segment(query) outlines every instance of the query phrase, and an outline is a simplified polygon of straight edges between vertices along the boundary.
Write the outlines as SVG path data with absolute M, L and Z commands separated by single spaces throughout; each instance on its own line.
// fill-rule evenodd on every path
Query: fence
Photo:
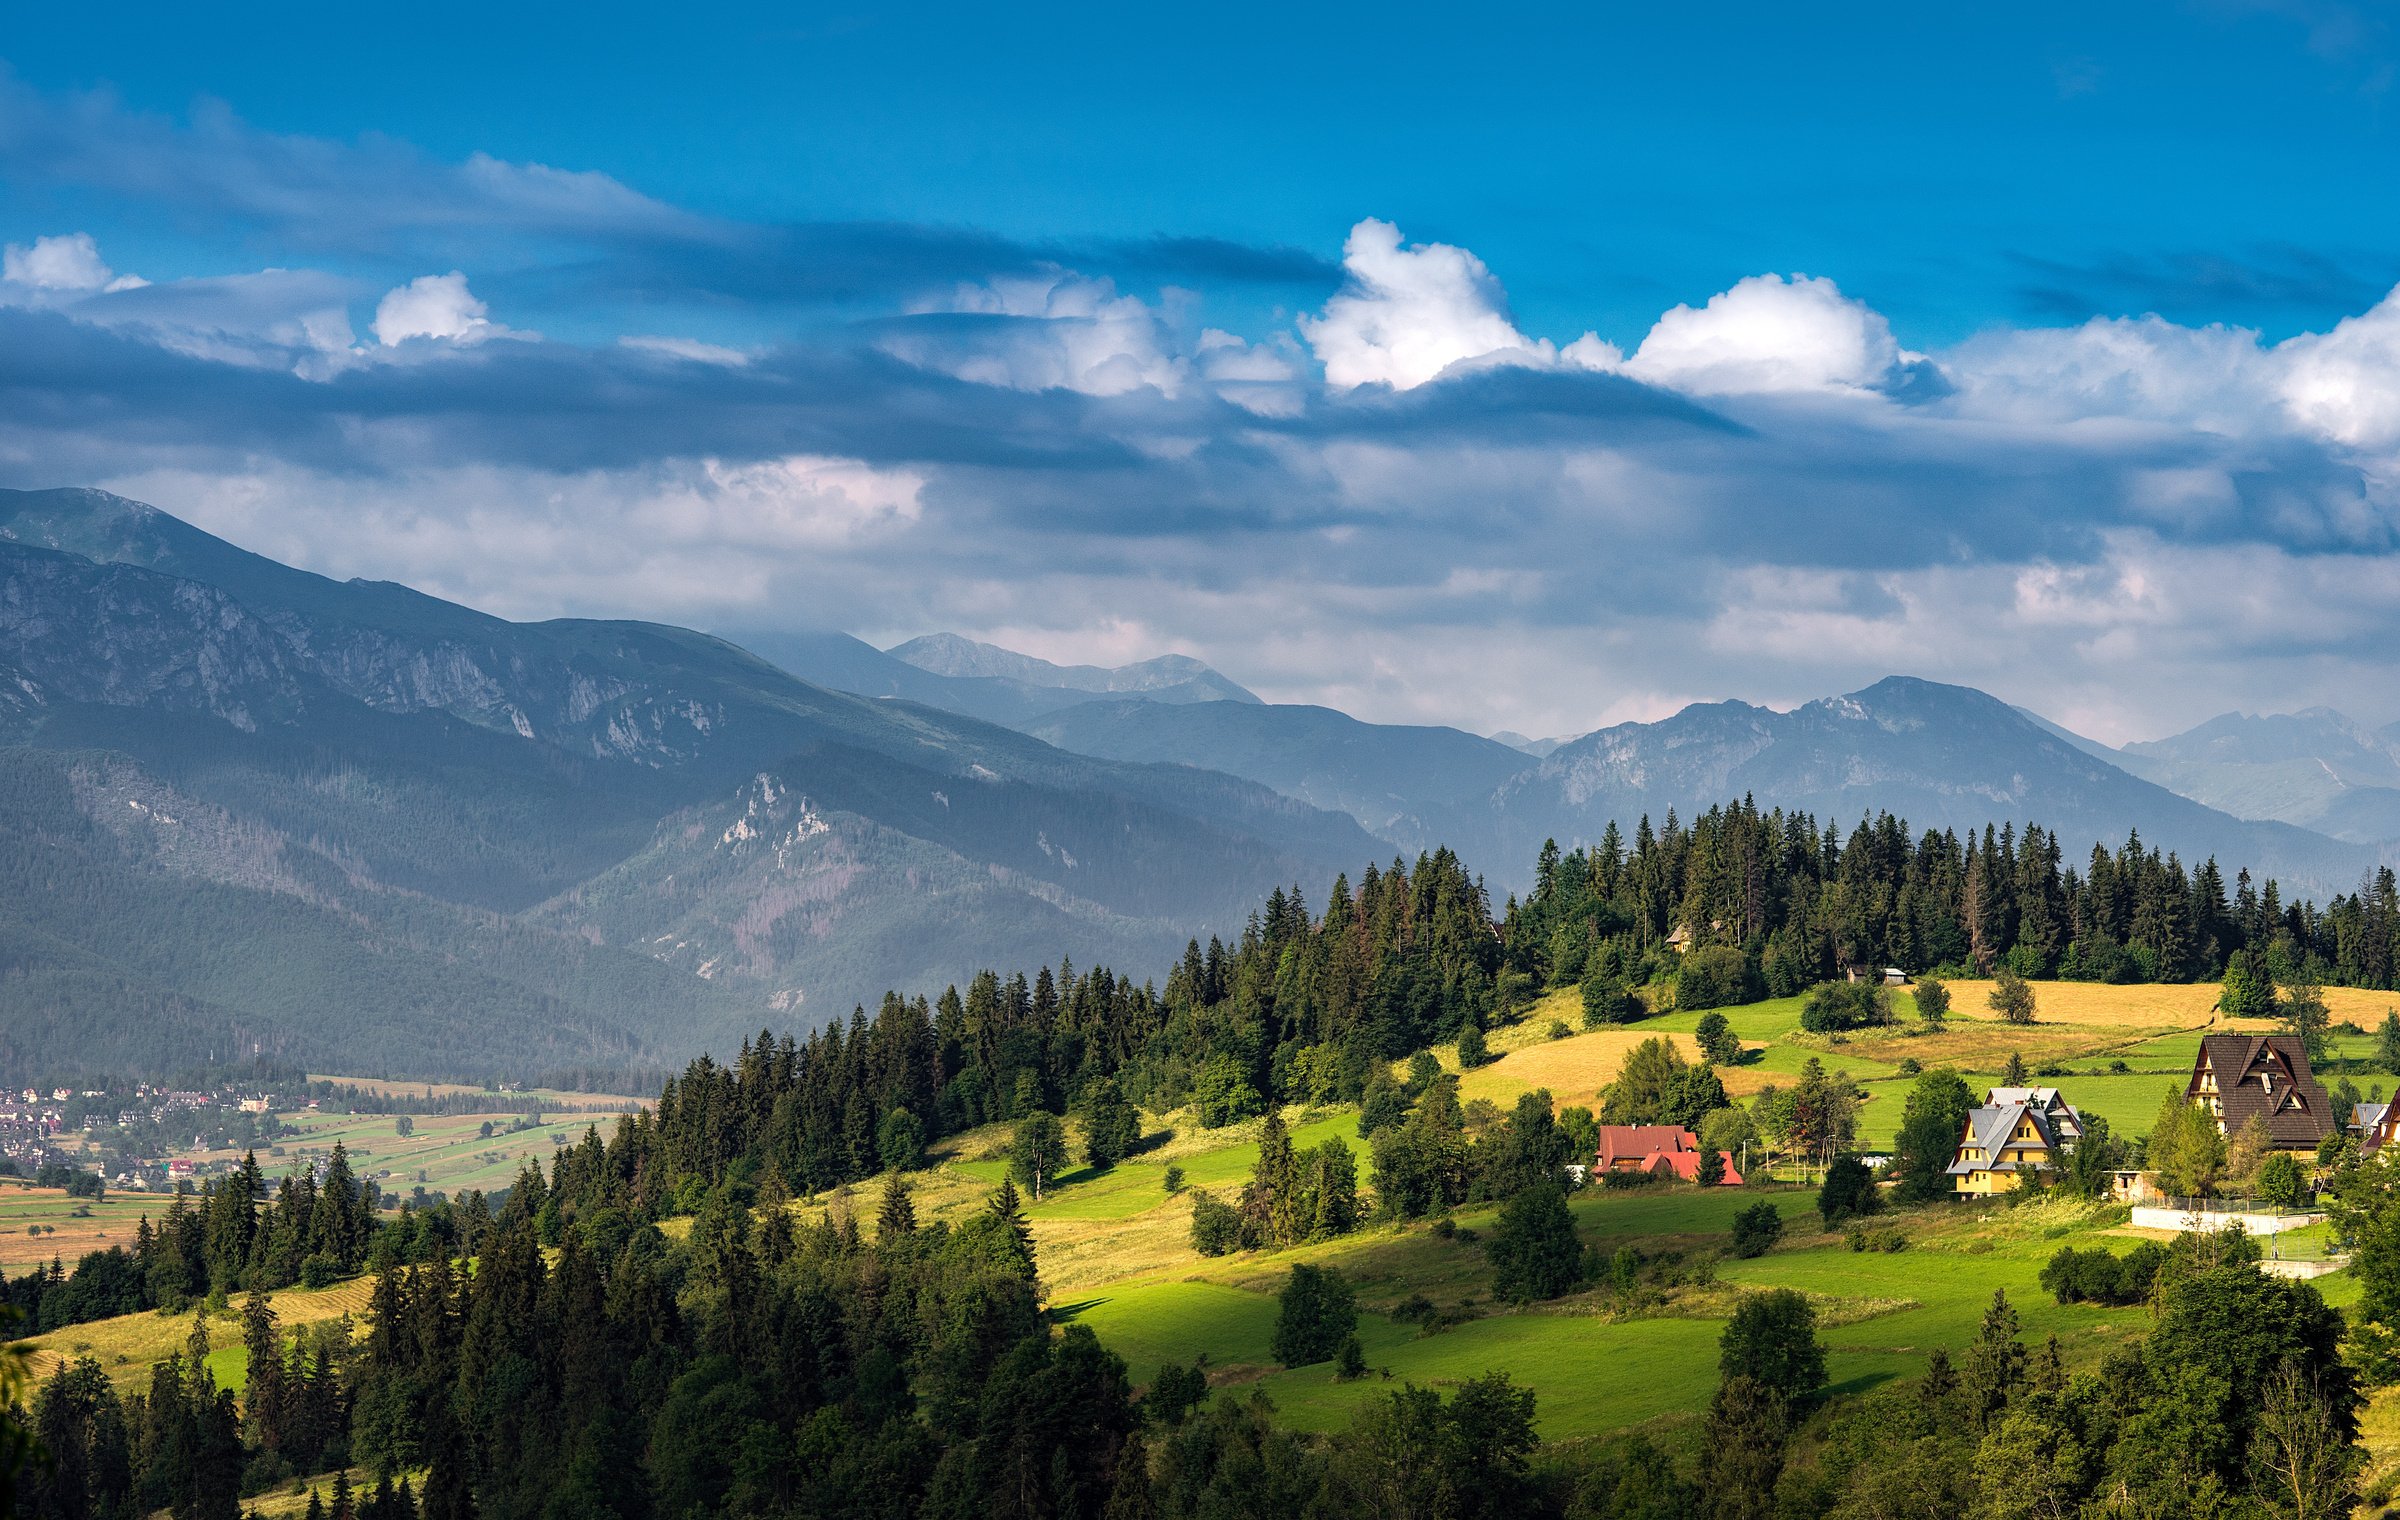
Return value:
M 2240 1228 L 2255 1236 L 2270 1237 L 2320 1224 L 2326 1217 L 2321 1211 L 2287 1208 L 2255 1200 L 2208 1198 L 2177 1198 L 2167 1197 L 2134 1206 L 2130 1221 L 2135 1227 L 2178 1231 L 2191 1230 L 2213 1231 Z

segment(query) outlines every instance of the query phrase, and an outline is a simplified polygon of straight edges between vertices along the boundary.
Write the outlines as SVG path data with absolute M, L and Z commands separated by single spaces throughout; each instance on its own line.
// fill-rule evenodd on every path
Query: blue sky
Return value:
M 1729 694 L 1782 704 L 1903 670 L 1982 685 L 2109 737 L 2147 736 L 2221 711 L 2325 701 L 2388 722 L 2400 420 L 2392 88 L 2400 41 L 2389 7 L 2231 2 L 2180 5 L 1506 8 L 914 9 L 462 7 L 57 8 L 12 19 L 1 86 L 0 479 L 108 484 L 318 569 L 409 579 L 514 615 L 624 612 L 716 626 L 840 625 L 883 640 L 950 626 L 1066 658 L 1195 652 L 1272 695 L 1400 718 L 1555 732 Z

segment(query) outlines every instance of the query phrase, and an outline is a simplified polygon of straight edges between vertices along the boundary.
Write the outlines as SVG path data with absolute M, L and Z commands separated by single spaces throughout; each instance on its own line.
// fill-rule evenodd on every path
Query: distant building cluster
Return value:
M 63 1090 L 53 1102 L 32 1089 L 27 1089 L 0 1102 L 0 1153 L 28 1175 L 53 1158 L 55 1138 L 64 1128 L 63 1104 L 70 1095 Z

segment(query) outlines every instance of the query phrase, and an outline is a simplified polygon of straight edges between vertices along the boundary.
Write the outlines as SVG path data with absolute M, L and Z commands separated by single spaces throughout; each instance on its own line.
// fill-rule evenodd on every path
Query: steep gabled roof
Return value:
M 2220 1125 L 2228 1136 L 2240 1131 L 2254 1118 L 2263 1118 L 2277 1148 L 2306 1150 L 2320 1144 L 2335 1122 L 2329 1097 L 2310 1069 L 2305 1050 L 2297 1036 L 2278 1033 L 2261 1035 L 2219 1034 L 2204 1036 L 2187 1094 L 2198 1097 L 2203 1070 L 2214 1075 Z
M 1989 1171 L 2013 1171 L 2017 1162 L 2001 1159 L 2021 1122 L 2031 1121 L 2050 1160 L 2055 1163 L 2062 1141 L 2051 1114 L 2042 1107 L 2020 1101 L 1978 1107 L 1970 1111 L 1967 1122 L 1968 1136 L 1961 1143 L 1945 1175 L 1960 1176 Z M 1980 1159 L 1970 1159 L 1963 1154 L 1970 1146 L 1983 1152 Z

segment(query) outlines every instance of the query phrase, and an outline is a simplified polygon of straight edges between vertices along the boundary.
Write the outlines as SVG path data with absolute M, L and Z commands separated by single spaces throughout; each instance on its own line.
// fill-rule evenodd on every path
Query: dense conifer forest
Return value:
M 1345 1149 L 1296 1152 L 1271 1113 L 1253 1178 L 1237 1201 L 1201 1200 L 1193 1233 L 1202 1250 L 1273 1247 L 1480 1198 L 1506 1201 L 1491 1252 L 1504 1298 L 1543 1299 L 1589 1278 L 1555 1179 L 1595 1116 L 1535 1097 L 1468 1145 L 1453 1083 L 1421 1052 L 1510 1018 L 1542 987 L 1581 985 L 1588 1018 L 1626 1018 L 1679 996 L 1726 1003 L 1816 984 L 1855 966 L 2199 979 L 2247 965 L 2268 978 L 2389 984 L 2399 920 L 2390 873 L 2321 909 L 2128 844 L 2069 869 L 2043 829 L 1916 837 L 1888 816 L 1838 832 L 1743 804 L 1575 852 L 1544 851 L 1534 893 L 1496 911 L 1456 858 L 1439 851 L 1337 883 L 1322 913 L 1278 890 L 1232 943 L 1193 944 L 1159 984 L 1064 964 L 883 1005 L 802 1040 L 763 1034 L 724 1064 L 704 1057 L 665 1084 L 658 1103 L 526 1170 L 495 1204 L 481 1195 L 388 1216 L 341 1159 L 269 1185 L 253 1163 L 173 1204 L 136 1244 L 8 1284 L 8 1301 L 39 1329 L 244 1295 L 250 1378 L 240 1399 L 213 1384 L 204 1319 L 141 1393 L 120 1397 L 96 1362 L 71 1362 L 29 1398 L 25 1417 L 44 1454 L 21 1475 L 26 1515 L 235 1517 L 244 1495 L 286 1478 L 362 1463 L 378 1480 L 326 1512 L 359 1517 L 744 1516 L 1838 1516 L 2069 1513 L 2088 1500 L 2121 1515 L 2292 1513 L 2346 1492 L 2355 1464 L 2359 1369 L 2342 1355 L 2344 1322 L 2311 1287 L 2261 1277 L 2242 1253 L 2191 1241 L 2148 1263 L 2157 1326 L 2090 1374 L 2068 1378 L 2052 1346 L 2027 1347 L 2004 1300 L 1959 1366 L 1937 1351 L 1917 1381 L 1864 1397 L 1829 1399 L 1808 1303 L 1782 1289 L 1746 1300 L 1725 1333 L 1722 1383 L 1693 1456 L 1634 1439 L 1560 1452 L 1540 1444 L 1534 1396 L 1499 1372 L 1445 1391 L 1395 1387 L 1338 1436 L 1285 1430 L 1268 1402 L 1179 1368 L 1129 1369 L 1080 1325 L 1055 1326 L 1014 1182 L 964 1222 L 917 1222 L 906 1177 L 937 1137 L 1004 1120 L 1019 1124 L 1019 1168 L 1037 1190 L 1066 1154 L 1058 1116 L 1077 1115 L 1096 1166 L 1141 1144 L 1139 1113 L 1190 1105 L 1204 1127 L 1270 1112 L 1270 1101 L 1359 1102 L 1375 1148 L 1371 1198 Z M 368 1269 L 375 1282 L 362 1337 L 280 1331 L 271 1293 Z M 2370 1282 L 2400 1272 L 2400 1194 L 2379 1163 L 2346 1184 Z M 1647 1117 L 1723 1105 L 1706 1065 L 1643 1074 Z M 1336 1356 L 1347 1291 L 1336 1273 L 1306 1282 Z M 833 1206 L 803 1222 L 784 1205 L 832 1190 Z

